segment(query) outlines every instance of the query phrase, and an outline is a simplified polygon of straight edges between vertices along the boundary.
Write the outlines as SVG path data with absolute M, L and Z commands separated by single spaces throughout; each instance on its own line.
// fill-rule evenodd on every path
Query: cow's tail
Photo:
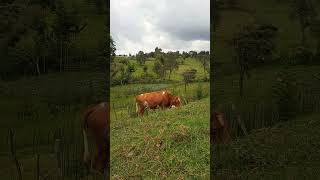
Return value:
M 87 138 L 86 130 L 84 129 L 83 128 L 83 133 L 84 147 L 84 152 L 83 159 L 85 163 L 88 163 L 89 157 L 88 141 L 88 136 Z
M 138 103 L 137 102 L 135 103 L 136 107 L 136 113 L 138 113 L 139 108 L 138 107 Z
M 92 113 L 94 109 L 93 110 L 93 106 L 89 107 L 89 109 L 85 111 L 83 118 L 84 122 L 83 123 L 83 136 L 84 146 L 84 150 L 83 159 L 85 163 L 88 163 L 90 154 L 89 156 L 88 140 L 87 132 L 88 124 L 88 118 L 90 114 L 91 116 L 91 112 Z

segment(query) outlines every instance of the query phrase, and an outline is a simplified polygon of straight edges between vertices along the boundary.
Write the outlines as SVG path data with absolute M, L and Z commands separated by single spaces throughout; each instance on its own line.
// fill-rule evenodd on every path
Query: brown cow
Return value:
M 213 143 L 221 143 L 225 144 L 229 142 L 230 138 L 229 133 L 229 124 L 224 117 L 223 113 L 219 113 L 221 112 L 214 111 L 212 114 L 211 119 L 211 130 L 212 136 L 211 138 Z
M 155 109 L 159 106 L 160 107 L 163 109 L 164 108 L 173 108 L 181 106 L 181 99 L 177 96 L 173 96 L 171 93 L 171 92 L 165 90 L 163 91 L 159 91 L 141 94 L 137 96 L 136 97 L 136 112 L 140 114 L 141 115 L 143 115 L 146 108 Z
M 89 106 L 84 113 L 84 124 L 83 128 L 84 144 L 84 160 L 85 164 L 102 173 L 105 173 L 105 168 L 109 169 L 109 149 L 110 145 L 109 136 L 109 122 L 110 109 L 109 105 L 105 102 L 98 104 Z M 88 139 L 87 134 L 91 137 L 95 143 L 96 147 L 96 153 L 93 159 L 89 153 L 88 144 Z

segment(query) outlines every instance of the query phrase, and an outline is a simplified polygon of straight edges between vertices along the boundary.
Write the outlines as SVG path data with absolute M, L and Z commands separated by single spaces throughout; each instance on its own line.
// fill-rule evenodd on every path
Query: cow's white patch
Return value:
M 173 105 L 172 104 L 171 108 L 175 108 L 177 106 Z
M 145 94 L 141 94 L 138 96 L 143 96 Z
M 163 96 L 165 93 L 165 91 L 162 91 Z
M 180 104 L 181 102 L 180 98 L 179 97 L 178 100 Z
M 148 107 L 148 102 L 146 101 L 144 101 L 143 105 L 146 107 Z

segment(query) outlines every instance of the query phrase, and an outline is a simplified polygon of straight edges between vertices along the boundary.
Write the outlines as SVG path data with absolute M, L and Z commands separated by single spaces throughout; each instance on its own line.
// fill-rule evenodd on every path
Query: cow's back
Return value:
M 144 104 L 146 101 L 148 105 L 148 107 L 153 108 L 157 107 L 158 105 L 161 106 L 169 106 L 170 102 L 170 98 L 172 97 L 171 93 L 168 91 L 155 91 L 157 92 L 146 93 L 139 95 L 136 98 L 136 102 L 140 104 Z

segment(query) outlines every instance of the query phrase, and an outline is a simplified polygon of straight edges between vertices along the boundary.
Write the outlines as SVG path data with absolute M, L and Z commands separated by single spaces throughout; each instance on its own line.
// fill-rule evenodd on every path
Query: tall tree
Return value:
M 81 17 L 77 8 L 75 6 L 71 11 L 67 11 L 64 4 L 62 0 L 57 0 L 56 8 L 55 13 L 55 19 L 52 28 L 55 35 L 56 39 L 60 52 L 60 61 L 59 66 L 60 68 L 60 72 L 63 71 L 65 66 L 68 62 L 68 51 L 70 43 L 76 35 L 82 31 L 87 25 L 87 24 Z
M 237 33 L 233 39 L 234 43 L 234 48 L 236 55 L 234 59 L 238 65 L 239 69 L 239 80 L 240 96 L 244 95 L 243 94 L 243 83 L 245 76 L 250 77 L 250 72 L 249 74 L 250 69 L 262 63 L 271 58 L 274 48 L 274 44 L 273 39 L 278 28 L 268 25 L 267 26 L 253 25 L 245 26 L 245 27 Z
M 136 59 L 138 63 L 142 65 L 143 64 L 145 64 L 146 58 L 146 57 L 143 51 L 139 51 L 137 55 L 136 54 Z
M 111 57 L 111 62 L 113 62 L 115 56 L 116 48 L 115 42 L 112 37 L 110 34 L 110 46 L 109 44 L 110 49 L 109 52 L 111 53 L 107 55 Z
M 316 53 L 317 57 L 320 57 L 320 20 L 314 20 L 312 23 L 310 30 L 311 30 L 313 36 L 316 38 L 317 42 Z
M 172 71 L 178 69 L 179 65 L 178 67 L 178 63 L 177 60 L 179 55 L 174 52 L 168 52 L 166 55 L 165 60 L 165 64 L 164 62 L 165 69 L 169 71 L 169 81 L 171 78 Z
M 306 45 L 306 30 L 311 24 L 312 19 L 316 16 L 316 12 L 314 8 L 313 4 L 311 0 L 292 0 L 291 5 L 291 10 L 290 17 L 294 19 L 297 19 L 300 25 L 301 33 L 301 41 L 302 45 Z

